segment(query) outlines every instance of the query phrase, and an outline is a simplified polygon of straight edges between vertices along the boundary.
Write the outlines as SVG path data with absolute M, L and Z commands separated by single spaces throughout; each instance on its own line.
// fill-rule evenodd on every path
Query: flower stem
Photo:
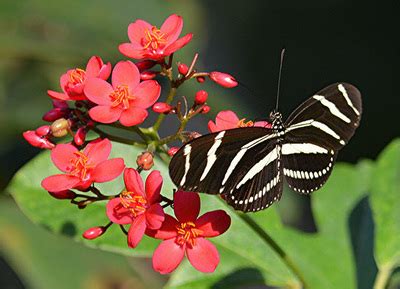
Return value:
M 92 130 L 97 133 L 103 138 L 108 138 L 109 140 L 125 144 L 138 146 L 141 147 L 145 147 L 147 146 L 143 143 L 138 142 L 121 137 L 112 135 L 101 130 L 95 127 L 93 127 Z
M 393 269 L 393 267 L 390 263 L 390 265 L 387 265 L 380 267 L 374 284 L 374 289 L 384 289 L 386 288 Z
M 271 236 L 264 230 L 251 218 L 248 215 L 240 213 L 237 215 L 252 228 L 264 241 L 266 243 L 278 254 L 283 261 L 291 270 L 294 275 L 298 278 L 302 285 L 302 288 L 306 289 L 308 287 L 304 278 L 298 267 L 296 265 L 279 244 L 273 240 Z

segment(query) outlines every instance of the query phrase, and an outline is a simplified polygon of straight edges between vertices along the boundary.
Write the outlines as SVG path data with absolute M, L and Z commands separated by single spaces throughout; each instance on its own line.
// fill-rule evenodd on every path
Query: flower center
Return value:
M 128 109 L 129 107 L 129 101 L 134 99 L 134 96 L 130 95 L 129 92 L 129 87 L 126 85 L 118 85 L 114 90 L 110 95 L 110 96 L 113 101 L 111 105 L 112 107 L 116 107 L 122 104 L 124 109 Z
M 237 127 L 250 127 L 254 126 L 254 125 L 253 121 L 247 121 L 246 123 L 245 118 L 244 118 L 240 120 L 239 120 L 237 124 Z
M 83 83 L 86 77 L 86 73 L 85 70 L 78 68 L 77 68 L 73 70 L 69 73 L 69 82 L 74 85 Z
M 142 196 L 136 193 L 127 191 L 123 191 L 120 195 L 121 204 L 127 209 L 130 210 L 134 217 L 143 214 L 146 210 L 148 206 L 147 204 L 147 200 Z
M 145 33 L 145 37 L 143 40 L 143 45 L 145 49 L 152 48 L 150 49 L 156 50 L 159 48 L 164 46 L 167 42 L 165 38 L 166 34 L 161 32 L 156 26 L 152 26 L 151 30 L 146 29 Z
M 91 165 L 88 161 L 88 157 L 83 153 L 78 151 L 73 153 L 77 156 L 73 159 L 71 161 L 73 167 L 70 173 L 70 174 L 78 177 L 82 180 L 84 180 L 87 178 L 89 170 L 95 166 Z
M 195 224 L 192 222 L 185 222 L 177 225 L 176 227 L 178 235 L 176 239 L 176 243 L 182 246 L 186 243 L 188 243 L 193 247 L 196 243 L 196 239 L 199 235 L 203 233 L 204 232 L 196 228 Z

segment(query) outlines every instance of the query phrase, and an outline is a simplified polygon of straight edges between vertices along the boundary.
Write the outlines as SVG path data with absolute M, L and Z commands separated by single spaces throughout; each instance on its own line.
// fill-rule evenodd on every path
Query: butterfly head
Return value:
M 272 111 L 269 116 L 272 123 L 272 127 L 276 129 L 277 130 L 282 130 L 283 126 L 282 118 L 282 114 L 281 113 L 276 111 Z

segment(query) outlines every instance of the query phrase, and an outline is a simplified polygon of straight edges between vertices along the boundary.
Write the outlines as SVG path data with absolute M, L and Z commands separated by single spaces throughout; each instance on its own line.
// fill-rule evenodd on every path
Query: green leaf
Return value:
M 400 265 L 400 138 L 391 142 L 379 157 L 373 175 L 371 186 L 370 200 L 375 224 L 375 256 L 380 272 L 386 271 L 386 275 L 396 266 Z
M 120 253 L 129 255 L 142 256 L 150 256 L 159 241 L 145 237 L 140 244 L 135 250 L 128 248 L 127 244 L 126 237 L 117 225 L 111 226 L 105 235 L 97 239 L 89 241 L 82 238 L 81 234 L 90 227 L 107 224 L 109 221 L 105 213 L 105 207 L 106 201 L 93 203 L 83 210 L 79 210 L 75 205 L 71 205 L 68 200 L 57 200 L 53 198 L 40 186 L 41 180 L 48 176 L 59 172 L 51 162 L 49 152 L 44 152 L 33 159 L 20 170 L 14 177 L 7 189 L 13 196 L 21 209 L 32 221 L 45 227 L 51 231 L 71 237 L 75 240 L 86 243 L 86 245 Z M 138 148 L 117 143 L 113 143 L 111 158 L 118 157 L 124 158 L 125 162 L 128 167 L 136 167 L 135 162 L 136 156 L 142 151 Z M 124 187 L 122 176 L 111 182 L 98 185 L 102 193 L 109 195 L 117 195 Z M 158 169 L 165 178 L 163 188 L 164 192 L 172 192 L 173 186 L 167 177 L 168 175 L 168 169 L 161 160 L 156 160 L 154 169 Z M 143 180 L 146 174 L 143 174 Z

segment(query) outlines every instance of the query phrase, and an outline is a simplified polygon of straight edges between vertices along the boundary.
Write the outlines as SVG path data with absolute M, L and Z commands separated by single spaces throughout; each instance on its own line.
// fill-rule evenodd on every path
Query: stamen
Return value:
M 95 166 L 88 163 L 88 157 L 83 153 L 79 151 L 78 151 L 73 153 L 76 155 L 76 158 L 71 159 L 71 163 L 73 167 L 70 173 L 70 174 L 78 177 L 82 180 L 86 180 L 87 176 L 89 170 Z
M 156 26 L 153 26 L 150 32 L 148 29 L 145 32 L 145 39 L 143 39 L 143 45 L 145 49 L 148 49 L 151 45 L 151 49 L 156 50 L 160 48 L 166 44 L 168 42 L 165 38 L 166 34 L 161 32 Z
M 250 127 L 254 126 L 254 125 L 253 121 L 249 121 L 245 122 L 245 118 L 242 119 L 238 121 L 240 122 L 237 123 L 237 127 Z
M 181 246 L 187 243 L 192 247 L 196 245 L 196 238 L 203 233 L 203 231 L 196 228 L 196 225 L 192 222 L 184 222 L 176 226 L 177 231 L 178 235 L 176 239 L 176 243 Z
M 83 83 L 86 77 L 86 73 L 85 70 L 78 68 L 75 69 L 69 73 L 69 82 L 75 85 L 78 84 Z
M 133 192 L 125 191 L 123 191 L 120 196 L 121 203 L 126 209 L 130 210 L 134 217 L 143 214 L 146 210 L 148 206 L 147 204 L 147 200 L 142 196 Z
M 131 95 L 129 95 L 129 87 L 125 85 L 120 85 L 115 88 L 115 89 L 110 95 L 110 96 L 113 101 L 114 102 L 110 105 L 113 107 L 116 107 L 120 105 L 122 103 L 124 109 L 128 109 L 129 107 L 129 101 L 134 99 L 135 97 Z

